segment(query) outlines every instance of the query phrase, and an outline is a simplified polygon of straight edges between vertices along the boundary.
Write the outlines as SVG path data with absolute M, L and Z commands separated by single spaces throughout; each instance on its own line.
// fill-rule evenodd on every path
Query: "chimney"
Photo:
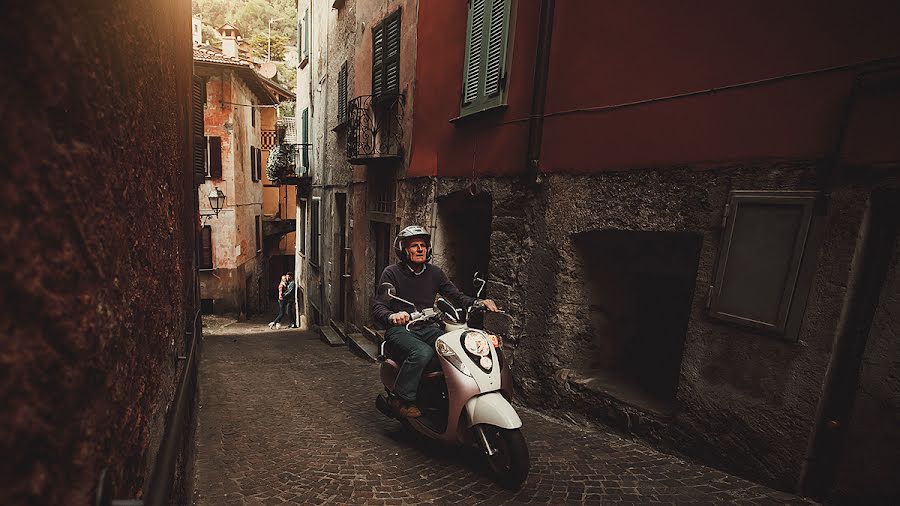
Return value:
M 222 44 L 222 51 L 226 56 L 235 57 L 239 57 L 238 46 L 238 39 L 240 36 L 240 32 L 234 25 L 226 24 L 221 27 L 218 30 L 221 36 Z

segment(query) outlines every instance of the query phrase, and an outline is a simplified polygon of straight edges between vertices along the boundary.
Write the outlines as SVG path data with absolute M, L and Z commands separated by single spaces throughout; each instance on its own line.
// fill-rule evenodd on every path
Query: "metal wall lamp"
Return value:
M 220 211 L 224 208 L 226 197 L 226 195 L 217 187 L 209 193 L 208 197 L 212 213 L 203 213 L 201 210 L 200 216 L 207 219 L 211 217 L 217 217 Z

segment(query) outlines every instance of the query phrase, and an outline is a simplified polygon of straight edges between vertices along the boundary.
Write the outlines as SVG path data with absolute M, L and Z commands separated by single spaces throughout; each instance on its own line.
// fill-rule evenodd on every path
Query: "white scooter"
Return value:
M 482 330 L 469 328 L 466 323 L 470 314 L 484 309 L 479 303 L 463 312 L 441 297 L 436 302 L 437 309 L 429 308 L 418 311 L 413 304 L 396 296 L 395 288 L 389 282 L 379 286 L 378 297 L 384 300 L 394 299 L 413 307 L 408 329 L 418 324 L 435 322 L 443 324 L 446 332 L 435 341 L 435 353 L 440 367 L 426 369 L 419 386 L 416 403 L 423 415 L 416 418 L 401 418 L 388 402 L 388 396 L 378 394 L 375 405 L 384 415 L 401 420 L 405 425 L 429 438 L 457 445 L 475 445 L 483 451 L 497 482 L 505 487 L 515 489 L 521 486 L 528 474 L 530 465 L 527 444 L 521 432 L 522 421 L 510 403 L 512 388 L 510 372 L 502 352 L 500 338 Z M 387 394 L 391 395 L 401 365 L 385 355 L 382 342 L 380 375 Z M 477 295 L 483 290 L 485 282 L 476 275 L 476 283 L 482 283 Z

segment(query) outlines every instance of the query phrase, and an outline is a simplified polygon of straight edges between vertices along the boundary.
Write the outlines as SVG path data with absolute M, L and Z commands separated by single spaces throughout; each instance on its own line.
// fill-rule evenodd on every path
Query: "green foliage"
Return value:
M 266 170 L 267 176 L 270 181 L 275 182 L 287 177 L 294 176 L 293 159 L 293 151 L 289 145 L 284 144 L 280 144 L 270 151 Z
M 195 15 L 201 15 L 204 23 L 216 28 L 226 23 L 230 23 L 236 26 L 241 30 L 243 37 L 249 40 L 255 36 L 268 34 L 269 20 L 272 20 L 273 52 L 274 54 L 274 39 L 277 34 L 287 44 L 296 44 L 297 10 L 293 0 L 192 0 L 192 10 Z
M 253 51 L 253 54 L 257 57 L 263 59 L 267 58 L 269 46 L 269 39 L 266 32 L 257 33 L 247 39 Z M 290 42 L 289 38 L 273 32 L 271 39 L 271 60 L 276 61 L 283 61 L 285 49 Z
M 292 89 L 296 88 L 297 67 L 294 65 L 277 64 L 277 69 L 276 80 Z M 274 48 L 273 50 L 273 58 L 274 56 Z

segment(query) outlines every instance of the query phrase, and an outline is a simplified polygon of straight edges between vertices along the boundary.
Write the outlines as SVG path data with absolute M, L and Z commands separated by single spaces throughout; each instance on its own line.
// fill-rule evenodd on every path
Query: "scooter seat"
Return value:
M 429 380 L 438 378 L 443 377 L 443 373 L 440 368 L 439 364 L 429 364 L 429 366 L 436 365 L 438 369 L 435 370 L 430 368 L 423 373 L 422 380 Z M 394 369 L 399 370 L 401 366 L 396 362 L 388 357 L 383 359 L 384 364 Z

